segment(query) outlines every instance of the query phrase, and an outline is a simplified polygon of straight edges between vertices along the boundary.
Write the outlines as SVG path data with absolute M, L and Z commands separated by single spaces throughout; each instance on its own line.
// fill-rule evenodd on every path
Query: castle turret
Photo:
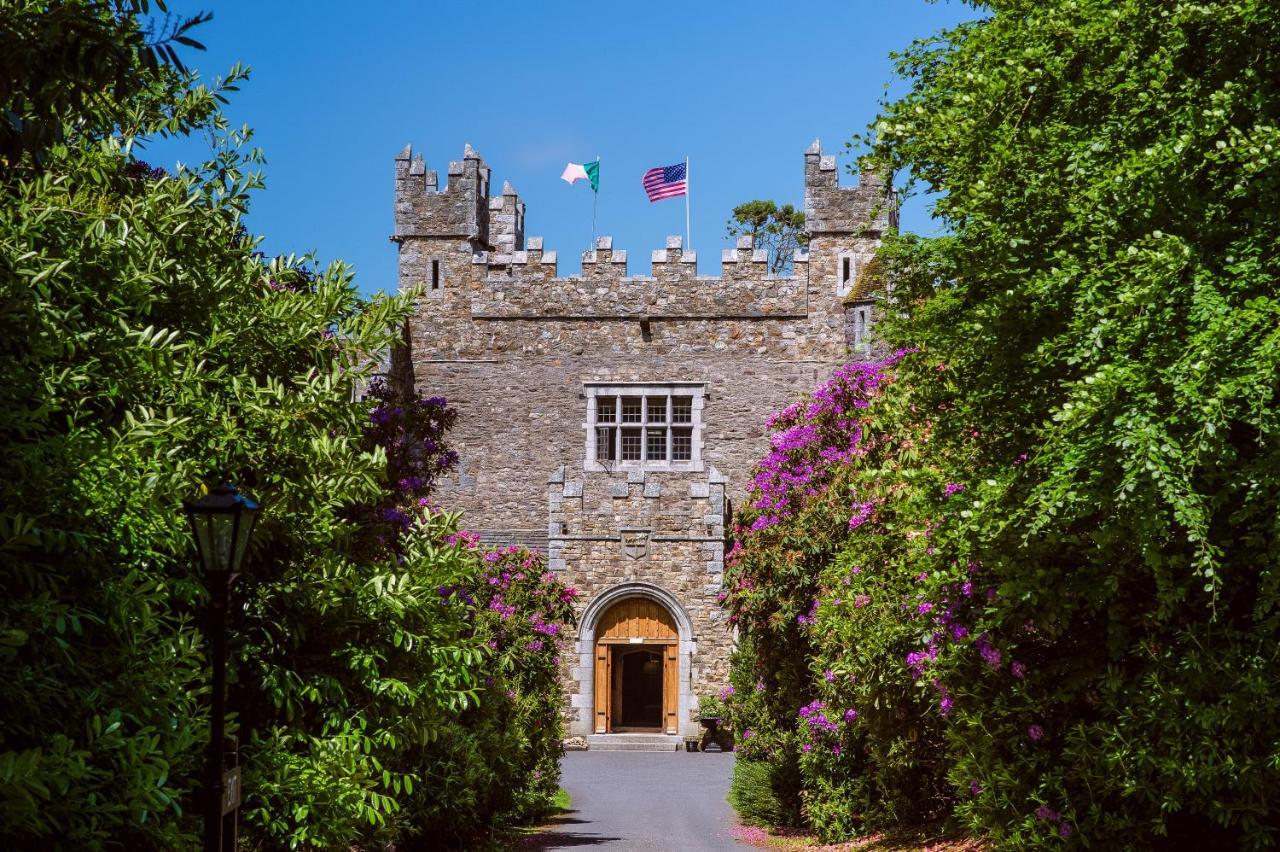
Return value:
M 446 186 L 440 187 L 436 170 L 428 170 L 422 155 L 414 156 L 409 144 L 395 157 L 395 231 L 391 239 L 400 246 L 400 287 L 421 287 L 429 298 L 444 299 L 454 285 L 466 282 L 472 257 L 490 249 L 490 170 L 476 151 L 467 143 L 462 160 L 449 162 Z M 509 222 L 506 216 L 507 197 L 498 200 L 497 218 L 509 245 L 523 247 L 523 206 L 512 192 L 509 200 L 515 217 Z
M 446 187 L 440 188 L 436 171 L 428 171 L 421 155 L 413 158 L 411 146 L 407 145 L 396 158 L 396 172 L 395 237 L 445 237 L 473 240 L 478 250 L 488 247 L 489 219 L 488 201 L 490 170 L 468 143 L 465 147 L 463 160 L 449 162 Z
M 847 344 L 855 357 L 870 357 L 875 354 L 871 343 L 876 311 L 874 306 L 881 296 L 880 288 L 869 286 L 871 264 L 884 232 L 897 225 L 896 199 L 891 185 L 880 172 L 866 168 L 860 172 L 858 186 L 840 187 L 836 158 L 822 153 L 820 140 L 815 140 L 805 153 L 805 206 L 806 228 L 809 235 L 809 269 L 812 282 L 833 282 L 825 286 L 818 284 L 815 293 L 821 303 L 831 304 L 830 322 L 843 324 Z

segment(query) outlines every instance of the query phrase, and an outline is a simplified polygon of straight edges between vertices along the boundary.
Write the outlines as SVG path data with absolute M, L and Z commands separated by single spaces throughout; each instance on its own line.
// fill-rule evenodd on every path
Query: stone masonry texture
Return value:
M 893 192 L 878 174 L 863 171 L 857 186 L 840 187 L 835 162 L 816 142 L 804 154 L 805 213 L 811 241 L 788 277 L 770 277 L 764 254 L 745 241 L 722 253 L 720 277 L 698 276 L 696 255 L 675 236 L 650 254 L 649 275 L 629 274 L 627 253 L 604 236 L 583 257 L 581 276 L 559 277 L 556 253 L 525 233 L 525 206 L 509 183 L 490 196 L 490 170 L 470 145 L 447 169 L 447 184 L 407 147 L 395 158 L 395 241 L 399 248 L 400 287 L 421 293 L 401 351 L 393 356 L 394 375 L 428 394 L 447 397 L 460 414 L 450 440 L 461 456 L 458 468 L 438 489 L 439 504 L 464 511 L 464 525 L 490 544 L 519 543 L 542 550 L 551 568 L 581 591 L 579 615 L 588 615 L 593 602 L 622 583 L 661 590 L 682 609 L 681 708 L 683 732 L 696 729 L 696 697 L 724 687 L 734 634 L 718 601 L 723 574 L 724 539 L 734 508 L 746 498 L 753 463 L 768 451 L 765 418 L 826 378 L 837 364 L 871 356 L 871 346 L 851 346 L 854 308 L 872 309 L 875 296 L 850 304 L 850 276 L 870 261 L 883 232 L 895 224 Z M 654 386 L 694 382 L 702 397 L 699 461 L 679 470 L 645 470 L 619 463 L 594 465 L 587 458 L 589 385 L 596 384 Z M 572 734 L 590 734 L 593 721 L 590 637 L 574 634 L 562 654 L 566 717 Z

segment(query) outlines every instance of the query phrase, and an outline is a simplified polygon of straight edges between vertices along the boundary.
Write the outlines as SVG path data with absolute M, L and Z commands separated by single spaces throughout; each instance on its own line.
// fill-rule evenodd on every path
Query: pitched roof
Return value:
M 882 293 L 888 284 L 887 270 L 878 253 L 862 266 L 851 288 L 842 301 L 847 304 L 864 301 Z

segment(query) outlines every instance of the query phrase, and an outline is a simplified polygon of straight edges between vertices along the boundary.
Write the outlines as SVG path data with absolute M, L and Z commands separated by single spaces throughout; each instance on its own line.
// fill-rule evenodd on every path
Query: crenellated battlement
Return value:
M 826 234 L 847 234 L 859 230 L 878 238 L 883 233 L 896 225 L 896 206 L 886 202 L 892 200 L 892 192 L 881 173 L 867 169 L 860 172 L 858 186 L 844 187 L 839 185 L 837 161 L 834 156 L 822 154 L 821 141 L 816 139 L 805 152 L 805 209 L 806 227 L 811 235 Z
M 447 185 L 439 186 L 437 171 L 427 169 L 422 155 L 413 156 L 411 145 L 407 145 L 396 157 L 395 232 L 393 239 L 412 237 L 453 237 L 488 243 L 490 234 L 489 195 L 490 170 L 478 153 L 467 143 L 462 160 L 449 162 L 447 172 Z M 522 228 L 523 208 L 515 198 L 514 205 L 519 207 Z
M 741 237 L 733 248 L 722 250 L 719 276 L 698 275 L 698 253 L 683 244 L 681 236 L 668 236 L 663 247 L 649 252 L 649 270 L 630 269 L 628 250 L 616 246 L 613 236 L 601 236 L 581 257 L 581 273 L 561 277 L 556 251 L 545 249 L 543 237 L 525 237 L 526 206 L 508 181 L 498 194 L 489 194 L 491 171 L 469 144 L 462 159 L 449 163 L 445 186 L 409 145 L 396 157 L 395 241 L 400 245 L 401 286 L 419 288 L 436 304 L 423 312 L 418 326 L 432 335 L 432 346 L 448 346 L 456 353 L 478 354 L 488 347 L 548 352 L 590 332 L 591 322 L 640 321 L 646 341 L 650 320 L 664 320 L 664 335 L 677 334 L 675 325 L 687 321 L 686 335 L 715 335 L 721 346 L 778 346 L 787 351 L 836 353 L 855 340 L 850 329 L 868 329 L 866 293 L 851 301 L 860 269 L 873 257 L 881 234 L 892 225 L 893 191 L 881 176 L 865 170 L 856 186 L 840 187 L 836 161 L 816 141 L 804 154 L 804 188 L 809 248 L 796 254 L 785 275 L 772 274 L 766 250 L 754 248 L 750 237 Z M 536 343 L 522 342 L 526 322 L 570 323 L 574 327 L 541 333 Z M 758 324 L 751 334 L 731 323 Z
M 798 256 L 794 274 L 786 277 L 769 277 L 764 253 L 752 250 L 749 243 L 724 253 L 721 277 L 697 276 L 696 253 L 683 251 L 680 236 L 668 237 L 667 248 L 653 252 L 650 275 L 628 275 L 626 251 L 612 249 L 612 237 L 598 237 L 596 248 L 584 253 L 582 275 L 555 278 L 553 266 L 530 251 L 507 254 L 480 253 L 473 258 L 473 264 L 487 268 L 483 284 L 470 293 L 469 307 L 472 318 L 596 317 L 699 318 L 729 317 L 806 316 L 808 309 L 807 255 Z
M 424 158 L 408 145 L 396 156 L 396 240 L 417 237 L 451 237 L 471 240 L 475 265 L 514 274 L 513 267 L 554 265 L 556 253 L 525 245 L 525 205 L 509 182 L 504 182 L 500 195 L 488 196 L 491 170 L 468 143 L 462 160 L 449 162 L 447 185 L 440 187 L 436 170 L 427 170 Z M 881 176 L 873 171 L 862 171 L 858 186 L 840 187 L 835 157 L 823 155 L 817 139 L 805 153 L 804 181 L 806 221 L 810 235 L 857 234 L 875 238 L 890 227 L 893 209 L 892 193 Z M 583 278 L 627 278 L 627 251 L 614 249 L 612 236 L 599 237 L 595 246 L 582 254 Z M 763 251 L 752 249 L 748 238 L 741 238 L 736 248 L 722 251 L 722 266 L 727 276 L 766 279 L 767 259 Z M 697 252 L 683 247 L 680 237 L 669 237 L 665 248 L 651 252 L 652 278 L 668 277 L 662 270 L 675 263 L 683 278 L 690 277 L 682 265 L 697 265 Z

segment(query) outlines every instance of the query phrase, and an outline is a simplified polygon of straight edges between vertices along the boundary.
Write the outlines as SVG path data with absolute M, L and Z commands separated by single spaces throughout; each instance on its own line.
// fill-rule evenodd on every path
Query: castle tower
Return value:
M 840 187 L 835 162 L 816 143 L 804 154 L 804 195 L 810 242 L 787 276 L 770 275 L 766 255 L 746 239 L 722 253 L 720 276 L 699 276 L 696 253 L 676 235 L 651 253 L 648 274 L 628 270 L 628 252 L 605 235 L 584 255 L 580 276 L 559 277 L 555 251 L 546 251 L 541 237 L 525 237 L 525 207 L 509 184 L 489 198 L 490 170 L 468 145 L 462 160 L 449 165 L 447 187 L 407 147 L 396 159 L 395 218 L 402 288 L 421 288 L 421 302 L 406 334 L 410 378 L 425 394 L 446 396 L 460 411 L 451 442 L 460 455 L 459 468 L 438 490 L 440 504 L 464 511 L 463 525 L 491 544 L 521 544 L 542 550 L 551 568 L 584 593 L 578 627 L 562 656 L 566 716 L 571 733 L 608 738 L 620 728 L 648 729 L 660 741 L 697 731 L 697 696 L 720 690 L 727 681 L 732 632 L 718 600 L 733 504 L 746 499 L 752 464 L 769 451 L 763 421 L 850 359 L 869 356 L 869 324 L 850 326 L 857 310 L 874 310 L 873 296 L 858 286 L 892 217 L 892 190 L 874 174 L 864 173 L 857 187 Z
M 881 174 L 871 170 L 862 170 L 856 187 L 839 186 L 836 157 L 822 154 L 820 141 L 815 139 L 805 153 L 805 208 L 806 228 L 810 236 L 811 278 L 835 289 L 819 294 L 821 303 L 831 305 L 827 300 L 833 291 L 839 303 L 827 319 L 844 327 L 851 358 L 871 358 L 875 306 L 879 296 L 876 275 L 871 263 L 884 232 L 897 226 L 896 198 Z

